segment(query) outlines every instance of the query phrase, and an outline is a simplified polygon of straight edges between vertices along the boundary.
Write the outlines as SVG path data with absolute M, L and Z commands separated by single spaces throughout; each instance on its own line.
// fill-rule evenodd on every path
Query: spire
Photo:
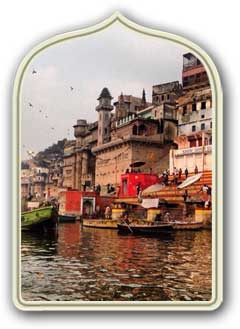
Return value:
M 122 91 L 121 94 L 119 98 L 119 103 L 122 103 L 120 104 L 124 103 L 124 97 Z
M 145 89 L 143 89 L 142 94 L 142 98 L 141 103 L 145 105 L 146 103 L 146 96 Z
M 104 87 L 102 90 L 101 94 L 100 95 L 97 100 L 101 100 L 99 99 L 104 98 L 113 99 L 113 98 L 110 93 L 108 89 L 109 88 Z

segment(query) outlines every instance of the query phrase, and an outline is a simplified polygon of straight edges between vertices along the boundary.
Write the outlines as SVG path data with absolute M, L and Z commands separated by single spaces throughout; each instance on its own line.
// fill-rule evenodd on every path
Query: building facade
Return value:
M 183 169 L 188 168 L 188 172 L 194 172 L 196 165 L 199 171 L 212 170 L 212 94 L 207 74 L 204 67 L 198 59 L 193 55 L 189 53 L 183 56 L 183 67 L 182 76 L 183 92 L 177 101 L 177 109 L 178 131 L 177 136 L 174 141 L 176 148 L 170 151 L 170 158 L 169 160 L 171 173 L 174 169 L 174 167 Z
M 112 185 L 117 189 L 120 181 L 121 175 L 130 170 L 130 164 L 139 161 L 145 162 L 141 169 L 144 172 L 153 172 L 159 175 L 169 167 L 171 172 L 174 167 L 182 168 L 186 167 L 192 172 L 197 164 L 199 170 L 211 170 L 212 142 L 212 96 L 208 78 L 204 66 L 192 53 L 183 54 L 182 82 L 174 81 L 152 86 L 152 98 L 151 103 L 146 100 L 145 89 L 142 93 L 142 97 L 120 94 L 114 103 L 110 91 L 105 86 L 97 99 L 98 103 L 95 109 L 98 114 L 98 120 L 93 123 L 88 123 L 83 119 L 77 120 L 74 130 L 75 140 L 67 143 L 64 150 L 63 187 L 70 189 L 89 191 L 94 190 L 96 186 L 101 185 L 101 191 L 105 191 L 106 186 Z

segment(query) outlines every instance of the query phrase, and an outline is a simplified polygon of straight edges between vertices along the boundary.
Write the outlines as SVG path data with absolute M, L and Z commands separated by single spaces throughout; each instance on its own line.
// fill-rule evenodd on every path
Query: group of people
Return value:
M 112 193 L 116 190 L 115 189 L 113 185 L 108 183 L 107 186 L 107 193 Z
M 184 173 L 185 177 L 182 177 L 183 173 L 183 172 L 182 168 L 177 169 L 179 168 L 174 167 L 172 175 L 172 179 L 173 180 L 169 181 L 170 171 L 169 169 L 164 170 L 162 174 L 162 181 L 164 185 L 168 185 L 170 184 L 174 185 L 178 185 L 179 181 L 183 179 L 187 179 L 189 175 L 189 172 L 187 167 L 185 168 Z M 198 168 L 196 164 L 194 171 L 195 174 L 199 173 L 198 172 Z

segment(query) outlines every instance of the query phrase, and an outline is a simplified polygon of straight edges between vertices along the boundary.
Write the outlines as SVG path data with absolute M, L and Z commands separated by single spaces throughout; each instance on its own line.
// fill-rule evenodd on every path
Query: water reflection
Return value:
M 145 301 L 150 300 L 188 300 L 209 300 L 211 296 L 211 231 L 189 232 L 174 232 L 171 236 L 160 237 L 122 236 L 113 230 L 104 230 L 88 228 L 82 228 L 78 222 L 74 223 L 60 224 L 58 231 L 58 236 L 44 237 L 26 234 L 22 235 L 22 295 L 25 300 L 78 300 L 93 301 L 108 300 L 112 301 L 129 300 Z

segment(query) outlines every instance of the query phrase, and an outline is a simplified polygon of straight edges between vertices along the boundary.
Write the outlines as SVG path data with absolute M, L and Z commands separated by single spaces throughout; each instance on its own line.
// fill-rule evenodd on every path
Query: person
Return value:
M 166 212 L 164 216 L 164 221 L 169 222 L 170 220 L 170 213 L 168 212 Z
M 100 194 L 101 190 L 101 188 L 100 184 L 97 184 L 96 189 L 95 187 L 96 193 Z
M 205 208 L 210 208 L 211 206 L 211 201 L 209 200 L 207 200 L 204 205 Z
M 165 185 L 168 185 L 168 181 L 169 177 L 168 173 L 166 173 L 165 178 Z
M 29 192 L 27 199 L 27 201 L 31 201 L 33 197 L 33 195 Z
M 211 196 L 211 194 L 212 190 L 210 186 L 207 186 L 208 190 L 207 188 L 207 194 L 210 198 Z
M 162 220 L 162 214 L 160 213 L 158 214 L 157 214 L 154 221 L 157 223 L 157 222 L 161 222 Z
M 108 182 L 107 187 L 107 193 L 110 193 L 110 184 Z
M 176 185 L 178 185 L 178 178 L 179 172 L 176 168 L 174 179 L 175 186 Z
M 196 164 L 194 171 L 195 174 L 198 174 L 198 168 Z
M 125 173 L 129 173 L 129 168 L 127 168 Z
M 199 192 L 203 192 L 207 193 L 208 192 L 208 188 L 209 188 L 205 183 L 201 188 Z
M 185 176 L 187 180 L 188 177 L 188 169 L 186 167 L 185 172 Z
M 108 219 L 110 218 L 111 210 L 109 206 L 107 206 L 105 210 L 105 218 Z
M 188 192 L 186 189 L 183 195 L 182 194 L 184 201 L 185 202 L 186 202 L 188 197 L 189 197 Z
M 180 167 L 178 174 L 179 181 L 181 179 L 182 171 L 182 169 Z
M 137 196 L 139 196 L 141 189 L 141 184 L 139 183 L 137 183 L 136 188 Z
M 112 193 L 116 190 L 115 189 L 111 183 L 110 188 L 110 193 Z
M 128 211 L 125 211 L 124 216 L 123 214 L 123 219 L 126 224 L 129 225 L 130 223 L 128 216 Z

